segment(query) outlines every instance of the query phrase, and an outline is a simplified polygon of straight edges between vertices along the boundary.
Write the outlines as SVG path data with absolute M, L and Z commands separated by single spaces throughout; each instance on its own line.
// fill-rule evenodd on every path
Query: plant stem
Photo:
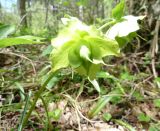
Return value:
M 23 128 L 25 126 L 28 121 L 29 118 L 31 114 L 35 107 L 37 101 L 41 94 L 42 93 L 49 82 L 53 77 L 55 74 L 56 73 L 51 72 L 51 73 L 47 79 L 43 84 L 39 90 L 35 95 L 35 98 L 28 113 L 27 113 L 23 123 L 22 126 Z
M 99 29 L 98 27 L 98 30 L 102 30 L 104 28 L 108 26 L 116 23 L 116 21 L 114 20 L 109 22 L 108 22 L 100 27 Z
M 78 92 L 78 96 L 77 94 L 76 100 L 78 100 L 78 99 L 82 92 L 83 92 L 85 79 L 83 78 L 79 89 Z
M 50 119 L 48 112 L 47 104 L 46 103 L 42 96 L 40 96 L 41 99 L 45 109 L 46 113 L 47 121 L 49 123 L 45 124 L 48 126 L 46 127 L 48 131 L 48 129 L 51 130 L 52 130 L 52 127 Z

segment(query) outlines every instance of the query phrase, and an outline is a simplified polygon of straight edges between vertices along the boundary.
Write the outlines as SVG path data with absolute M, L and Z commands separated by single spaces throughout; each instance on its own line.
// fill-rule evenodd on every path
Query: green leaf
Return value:
M 132 94 L 133 96 L 134 97 L 135 97 L 137 101 L 142 101 L 144 98 L 142 94 L 138 91 L 136 91 Z
M 50 54 L 52 52 L 53 48 L 53 46 L 49 45 L 48 45 L 46 49 L 43 50 L 42 55 L 42 56 L 46 56 Z
M 100 70 L 101 65 L 99 64 L 91 64 L 89 67 L 88 74 L 87 74 L 90 79 L 92 80 L 96 78 L 97 71 L 98 73 Z
M 111 27 L 106 33 L 105 36 L 108 38 L 115 40 L 116 36 L 120 37 L 124 37 L 130 34 L 131 33 L 136 31 L 139 30 L 139 26 L 137 22 L 138 20 L 142 20 L 145 16 L 139 16 L 137 17 L 135 16 L 130 15 L 128 16 L 123 17 L 124 20 L 120 22 L 119 22 Z
M 90 57 L 91 53 L 87 46 L 83 45 L 82 45 L 80 49 L 80 57 L 85 59 L 89 61 L 90 61 Z
M 90 80 L 90 77 L 89 80 L 98 92 L 102 91 L 100 89 L 100 87 L 98 83 L 94 78 L 94 80 Z
M 55 109 L 54 111 L 50 112 L 48 112 L 49 117 L 52 118 L 57 121 L 60 119 L 62 112 L 60 109 Z
M 109 121 L 112 117 L 113 116 L 109 113 L 104 113 L 103 116 L 103 118 L 105 121 Z
M 153 102 L 155 107 L 156 107 L 160 108 L 160 99 L 155 99 Z
M 128 36 L 120 37 L 116 36 L 115 39 L 118 43 L 120 48 L 122 48 L 126 46 L 127 44 L 128 43 L 134 38 L 138 35 L 137 34 L 136 32 L 133 32 L 127 35 Z
M 130 131 L 136 131 L 134 127 L 131 126 L 131 125 L 124 121 L 116 119 L 114 119 L 114 123 L 115 122 L 120 125 L 121 125 L 126 128 Z
M 90 110 L 89 113 L 89 117 L 92 118 L 100 112 L 105 106 L 108 102 L 122 94 L 120 92 L 120 91 L 116 89 L 112 91 L 106 96 L 102 96 L 98 102 L 95 107 L 92 107 L 94 108 Z M 116 94 L 116 96 L 114 95 L 112 94 Z
M 99 113 L 102 109 L 103 107 L 104 109 L 104 106 L 113 98 L 109 96 L 107 96 L 100 98 L 100 99 L 94 108 L 90 110 L 89 115 L 90 118 L 92 118 Z
M 20 91 L 20 95 L 23 102 L 25 99 L 25 94 L 24 96 L 25 92 L 23 87 L 19 82 L 15 82 L 15 84 L 18 90 L 19 88 Z
M 42 39 L 38 37 L 28 36 L 23 36 L 21 37 L 7 38 L 0 39 L 0 48 L 4 48 L 4 47 L 16 45 L 25 44 L 39 44 L 43 43 L 39 41 Z
M 86 36 L 84 39 L 90 43 L 91 43 L 93 49 L 94 47 L 94 50 L 99 49 L 100 49 L 100 53 L 101 53 L 100 55 L 99 52 L 97 56 L 97 52 L 98 51 L 92 52 L 94 57 L 98 57 L 98 59 L 101 54 L 101 57 L 103 57 L 111 55 L 119 56 L 119 54 L 120 52 L 118 43 L 114 40 L 108 39 L 109 38 L 98 37 Z
M 141 122 L 149 122 L 150 121 L 150 117 L 144 114 L 145 113 L 140 113 L 138 116 L 138 120 Z
M 52 67 L 52 71 L 54 71 L 58 70 L 62 68 L 64 68 L 68 66 L 69 66 L 69 61 L 68 56 L 69 52 L 72 47 L 72 45 L 76 42 L 74 41 L 70 41 L 66 43 L 61 47 L 59 48 L 54 48 L 52 51 L 51 55 Z
M 15 31 L 15 26 L 9 25 L 0 25 L 0 39 L 5 38 L 9 35 Z
M 70 49 L 70 50 L 68 54 L 68 59 L 70 64 L 73 68 L 77 68 L 81 66 L 83 61 L 81 57 L 80 59 L 80 55 L 78 51 L 79 47 L 77 47 Z M 75 49 L 76 48 L 78 49 Z
M 97 73 L 97 78 L 100 78 L 111 79 L 116 81 L 117 79 L 117 78 L 107 72 L 101 71 Z
M 112 16 L 113 18 L 118 20 L 122 18 L 121 17 L 124 15 L 125 1 L 126 0 L 121 0 L 119 4 L 117 4 L 115 8 L 113 8 L 112 12 Z

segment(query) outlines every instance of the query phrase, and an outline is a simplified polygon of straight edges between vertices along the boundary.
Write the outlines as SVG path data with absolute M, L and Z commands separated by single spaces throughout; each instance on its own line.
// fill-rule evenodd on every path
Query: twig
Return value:
M 151 48 L 151 52 L 152 62 L 151 60 L 152 67 L 152 71 L 155 79 L 156 78 L 157 78 L 158 75 L 157 74 L 155 66 L 155 55 L 158 51 L 158 37 L 160 24 L 160 20 L 157 20 L 155 28 L 155 32 L 152 42 Z M 158 82 L 157 81 L 157 85 L 160 89 L 160 83 Z
M 30 59 L 27 57 L 23 55 L 18 54 L 11 52 L 0 52 L 0 54 L 4 54 L 17 56 L 21 58 L 25 59 L 29 61 L 33 69 L 34 74 L 36 75 L 36 70 L 34 64 L 31 59 Z

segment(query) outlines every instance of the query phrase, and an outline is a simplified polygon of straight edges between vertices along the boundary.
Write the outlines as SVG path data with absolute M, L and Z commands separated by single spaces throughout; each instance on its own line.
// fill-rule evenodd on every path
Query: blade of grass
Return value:
M 18 131 L 22 131 L 22 126 L 24 119 L 24 117 L 26 113 L 28 106 L 29 100 L 31 95 L 31 91 L 29 91 L 28 95 L 26 97 L 26 101 L 24 109 L 20 119 L 20 123 L 18 129 Z
M 106 104 L 111 100 L 113 96 L 104 96 L 106 97 L 102 97 L 98 102 L 94 108 L 90 111 L 88 115 L 89 115 L 90 118 L 92 118 L 99 113 Z
M 128 129 L 130 131 L 136 131 L 131 125 L 126 122 L 122 121 L 123 120 L 113 119 L 114 123 L 115 121 L 116 123 L 121 125 Z

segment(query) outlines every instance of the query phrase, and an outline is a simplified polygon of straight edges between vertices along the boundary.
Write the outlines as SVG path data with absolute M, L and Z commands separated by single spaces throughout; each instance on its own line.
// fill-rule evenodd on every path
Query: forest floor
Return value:
M 81 85 L 82 78 L 76 74 L 73 75 L 70 70 L 64 70 L 59 74 L 47 85 L 47 89 L 43 92 L 42 97 L 46 104 L 45 106 L 40 98 L 24 130 L 28 131 L 41 130 L 51 130 L 48 128 L 52 127 L 52 130 L 61 130 L 68 131 L 66 130 L 99 131 L 124 131 L 131 130 L 142 131 L 140 130 L 160 131 L 160 90 L 157 85 L 160 80 L 158 79 L 154 79 L 151 66 L 151 58 L 148 58 L 149 54 L 145 52 L 139 52 L 137 53 L 127 54 L 119 58 L 110 58 L 105 60 L 113 66 L 103 67 L 101 74 L 107 72 L 112 75 L 107 76 L 103 75 L 99 76 L 98 79 L 101 89 L 101 95 L 105 96 L 112 90 L 116 88 L 123 90 L 124 94 L 114 97 L 113 101 L 108 102 L 104 108 L 96 115 L 92 118 L 88 117 L 89 112 L 94 108 L 100 98 L 100 96 L 90 83 L 85 79 L 82 92 Z M 41 82 L 45 79 L 46 73 L 50 68 L 50 64 L 47 59 L 48 57 L 44 50 L 45 50 L 46 46 L 35 45 L 33 46 L 24 46 L 16 48 L 11 48 L 3 49 L 1 54 L 5 55 L 5 59 L 1 65 L 0 74 L 0 130 L 4 131 L 9 130 L 17 130 L 19 125 L 26 101 L 26 96 L 30 93 L 29 104 L 33 101 L 35 92 L 40 88 Z M 115 77 L 119 81 L 116 81 L 111 77 Z M 154 65 L 158 67 L 158 62 Z

